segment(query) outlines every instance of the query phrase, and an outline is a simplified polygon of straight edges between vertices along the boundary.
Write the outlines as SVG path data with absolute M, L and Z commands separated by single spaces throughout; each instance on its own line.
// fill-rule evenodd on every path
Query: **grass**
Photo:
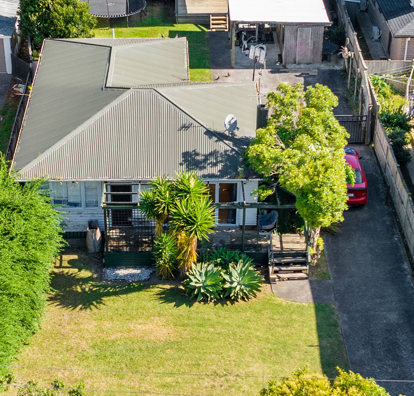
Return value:
M 0 111 L 0 116 L 4 119 L 0 124 L 0 152 L 5 153 L 7 149 L 8 143 L 15 118 L 18 105 L 18 100 L 14 99 L 5 102 L 2 107 Z
M 88 257 L 79 253 L 64 255 L 54 269 L 52 287 L 56 290 L 50 297 L 42 328 L 23 351 L 17 366 L 72 368 L 88 369 L 94 371 L 49 370 L 16 368 L 15 373 L 21 381 L 37 377 L 40 384 L 47 385 L 55 378 L 60 378 L 68 387 L 84 379 L 87 388 L 124 391 L 222 395 L 256 395 L 269 379 L 265 376 L 286 376 L 293 370 L 308 364 L 314 372 L 324 372 L 330 376 L 335 375 L 337 365 L 347 369 L 348 365 L 337 314 L 334 305 L 295 303 L 276 298 L 267 284 L 256 300 L 233 304 L 222 302 L 218 304 L 196 304 L 185 295 L 178 284 L 107 284 L 98 282 Z M 255 377 L 229 377 L 225 375 L 250 375 Z
M 329 280 L 330 278 L 325 251 L 323 250 L 321 254 L 321 256 L 316 265 L 317 266 L 310 266 L 310 279 L 323 280 Z
M 190 81 L 211 81 L 210 59 L 208 33 L 206 27 L 200 25 L 190 24 L 174 24 L 174 13 L 171 5 L 163 3 L 148 3 L 145 16 L 138 14 L 127 19 L 125 18 L 112 19 L 108 27 L 108 19 L 99 19 L 97 28 L 94 30 L 95 38 L 108 38 L 112 37 L 112 28 L 115 29 L 115 38 L 133 38 L 156 37 L 160 38 L 161 36 L 173 38 L 177 35 L 180 37 L 187 37 L 189 48 L 189 59 Z

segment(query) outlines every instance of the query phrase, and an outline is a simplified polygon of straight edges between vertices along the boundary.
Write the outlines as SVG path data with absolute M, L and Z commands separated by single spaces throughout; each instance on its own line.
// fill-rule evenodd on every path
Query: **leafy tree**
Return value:
M 326 227 L 335 222 L 343 220 L 343 211 L 347 209 L 347 176 L 353 181 L 355 176 L 350 166 L 345 163 L 343 149 L 346 144 L 347 131 L 339 125 L 333 114 L 333 109 L 338 103 L 337 97 L 325 86 L 319 84 L 304 91 L 304 87 L 300 84 L 293 86 L 282 82 L 277 88 L 278 92 L 268 93 L 268 107 L 273 110 L 266 128 L 259 129 L 255 138 L 251 143 L 247 151 L 247 155 L 250 165 L 258 172 L 274 180 L 274 186 L 278 184 L 296 195 L 296 209 L 312 230 L 311 240 L 316 252 L 321 226 Z M 268 189 L 262 193 L 262 198 L 275 190 Z
M 97 19 L 89 13 L 89 3 L 73 0 L 21 0 L 19 13 L 20 19 L 20 29 L 24 37 L 30 36 L 33 40 L 33 44 L 38 50 L 41 46 L 44 38 L 73 38 L 92 37 L 92 29 L 97 25 Z
M 404 130 L 400 129 L 396 129 L 388 132 L 388 136 L 394 153 L 397 161 L 399 165 L 406 165 L 412 160 L 411 151 L 407 146 L 408 143 L 407 134 Z
M 261 390 L 259 396 L 301 396 L 305 395 L 320 396 L 390 396 L 390 394 L 382 387 L 375 383 L 373 379 L 369 378 L 365 379 L 360 374 L 356 374 L 351 371 L 346 372 L 338 368 L 339 374 L 336 378 L 333 385 L 325 375 L 315 374 L 309 374 L 309 369 L 306 367 L 292 373 L 292 377 L 284 379 L 280 381 L 270 381 L 268 387 Z
M 50 289 L 50 278 L 49 271 L 53 260 L 57 255 L 63 244 L 60 215 L 50 204 L 50 198 L 38 190 L 43 181 L 28 182 L 23 185 L 17 182 L 15 172 L 10 174 L 4 156 L 0 156 L 0 324 L 0 360 L 4 366 L 9 364 L 22 346 L 39 328 L 46 301 L 46 294 Z M 3 366 L 0 373 L 7 371 Z

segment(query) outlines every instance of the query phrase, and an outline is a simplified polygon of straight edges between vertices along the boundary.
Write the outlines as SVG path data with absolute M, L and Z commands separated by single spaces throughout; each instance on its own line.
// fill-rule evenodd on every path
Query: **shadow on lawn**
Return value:
M 69 260 L 69 267 L 57 268 L 52 275 L 51 286 L 53 291 L 48 300 L 57 306 L 73 310 L 78 308 L 83 310 L 96 309 L 105 304 L 105 298 L 125 295 L 131 293 L 138 292 L 153 287 L 153 285 L 132 283 L 110 284 L 99 283 L 93 275 L 85 276 L 82 270 L 86 268 L 79 260 Z

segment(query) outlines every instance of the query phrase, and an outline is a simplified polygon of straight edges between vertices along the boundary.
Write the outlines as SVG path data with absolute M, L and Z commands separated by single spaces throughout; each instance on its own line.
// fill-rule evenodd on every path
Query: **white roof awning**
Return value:
M 329 25 L 330 23 L 324 4 L 323 0 L 233 0 L 229 0 L 229 8 L 230 20 L 236 22 L 267 23 L 301 23 L 324 24 Z

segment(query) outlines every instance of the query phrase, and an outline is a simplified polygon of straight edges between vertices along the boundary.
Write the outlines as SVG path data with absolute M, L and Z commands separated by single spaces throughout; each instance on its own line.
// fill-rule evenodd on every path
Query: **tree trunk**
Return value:
M 154 233 L 156 238 L 162 234 L 162 231 L 165 220 L 166 220 L 167 216 L 165 213 L 160 219 L 156 221 L 155 231 Z
M 321 255 L 322 250 L 321 245 L 318 241 L 320 237 L 320 233 L 321 229 L 320 227 L 316 228 L 311 228 L 310 231 L 310 237 L 311 257 L 311 265 L 316 265 L 317 262 Z

